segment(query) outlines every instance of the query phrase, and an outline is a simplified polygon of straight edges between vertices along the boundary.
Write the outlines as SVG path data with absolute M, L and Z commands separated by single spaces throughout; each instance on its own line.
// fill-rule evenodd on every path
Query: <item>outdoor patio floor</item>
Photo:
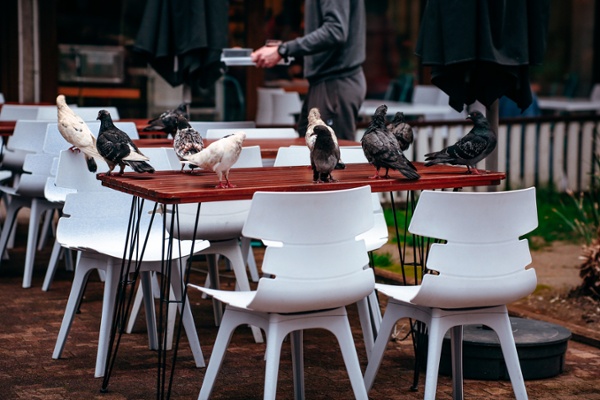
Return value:
M 107 393 L 100 393 L 102 380 L 93 377 L 103 286 L 96 274 L 92 274 L 79 313 L 75 317 L 62 359 L 54 361 L 51 357 L 70 288 L 72 273 L 65 271 L 62 262 L 49 292 L 42 292 L 41 287 L 51 246 L 37 253 L 32 289 L 22 289 L 21 284 L 24 255 L 24 228 L 20 228 L 15 249 L 10 250 L 10 259 L 1 261 L 0 275 L 0 399 L 69 399 L 156 399 L 156 373 L 157 353 L 148 350 L 143 313 L 139 316 L 134 333 L 123 337 Z M 563 374 L 549 379 L 525 381 L 530 399 L 600 399 L 600 349 L 570 340 Z M 250 329 L 241 326 L 234 335 L 213 392 L 212 399 L 262 399 L 264 372 L 264 344 L 254 344 Z M 307 399 L 352 399 L 353 395 L 341 356 L 332 335 L 323 331 L 306 331 L 305 336 L 305 382 Z M 417 393 L 410 390 L 413 377 L 413 345 L 409 340 L 389 344 L 380 370 L 370 395 L 371 399 L 420 399 L 423 395 L 424 374 L 421 374 Z M 206 369 L 195 369 L 187 342 L 183 339 L 180 348 L 173 385 L 172 399 L 195 399 L 198 395 Z M 208 362 L 217 331 L 213 320 L 211 300 L 201 298 L 198 292 L 190 292 L 192 309 L 205 358 Z M 465 380 L 465 399 L 514 399 L 509 381 L 487 381 Z M 293 389 L 289 343 L 285 343 L 282 352 L 278 385 L 278 399 L 293 399 Z M 355 306 L 348 307 L 361 366 L 364 372 L 367 361 Z M 451 399 L 451 382 L 449 377 L 439 377 L 437 399 Z M 191 278 L 196 283 L 204 283 L 204 273 L 193 271 Z M 222 284 L 232 289 L 232 279 L 222 278 Z

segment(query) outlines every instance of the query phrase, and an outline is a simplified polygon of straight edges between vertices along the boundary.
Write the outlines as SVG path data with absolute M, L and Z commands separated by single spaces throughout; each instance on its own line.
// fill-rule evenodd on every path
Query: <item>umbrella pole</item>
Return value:
M 486 107 L 486 117 L 495 133 L 498 135 L 499 119 L 499 100 L 497 99 L 488 107 Z M 492 171 L 498 171 L 498 146 L 485 160 L 485 169 Z M 493 185 L 488 187 L 488 191 L 497 191 L 497 186 Z

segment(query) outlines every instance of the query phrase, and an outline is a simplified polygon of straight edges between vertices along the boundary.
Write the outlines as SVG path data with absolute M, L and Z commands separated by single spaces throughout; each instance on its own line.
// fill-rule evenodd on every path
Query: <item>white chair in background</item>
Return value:
M 103 109 L 104 109 L 110 112 L 112 120 L 116 121 L 120 119 L 118 109 L 112 106 L 102 107 L 76 107 L 68 106 L 74 109 L 72 110 L 78 115 L 85 121 L 97 121 L 98 112 Z M 38 109 L 37 115 L 35 119 L 40 120 L 49 120 L 56 121 L 58 116 L 56 107 L 42 107 Z
M 60 218 L 57 230 L 57 239 L 62 245 L 71 249 L 81 251 L 69 297 L 52 357 L 56 359 L 61 357 L 78 305 L 83 294 L 89 273 L 94 270 L 102 270 L 106 273 L 95 373 L 95 377 L 103 376 L 109 349 L 110 330 L 113 323 L 116 297 L 119 284 L 121 268 L 132 200 L 130 195 L 106 189 L 93 192 L 79 192 L 68 195 L 64 208 L 64 216 Z M 163 247 L 164 229 L 161 218 L 155 218 L 149 231 L 153 203 L 144 201 L 144 208 L 138 210 L 137 214 L 140 219 L 140 232 L 145 232 L 149 234 L 140 267 L 140 279 L 146 295 L 146 317 L 150 349 L 158 349 L 158 342 L 150 272 L 160 272 L 163 267 Z M 176 241 L 173 246 L 173 261 L 170 266 L 171 286 L 176 300 L 181 300 L 183 291 L 183 282 L 181 272 L 190 254 L 193 241 Z M 183 325 L 191 348 L 196 366 L 201 368 L 205 365 L 189 305 L 182 310 Z M 199 251 L 209 246 L 208 241 L 195 241 L 194 250 Z M 133 265 L 139 262 L 137 252 L 133 252 L 130 257 Z
M 243 130 L 249 128 L 255 128 L 257 124 L 253 121 L 189 121 L 190 125 L 197 131 L 198 131 L 203 138 L 206 138 L 207 130 L 210 129 L 230 129 Z
M 280 93 L 272 93 L 273 106 L 272 111 L 273 115 L 271 124 L 276 125 L 295 125 L 296 121 L 296 116 L 300 114 L 302 107 L 302 101 L 298 92 L 284 92 Z
M 48 105 L 35 105 L 13 104 L 4 104 L 0 111 L 0 120 L 3 121 L 34 120 L 37 120 L 38 109 L 44 109 L 53 110 L 55 115 L 53 119 L 56 120 L 57 108 L 56 106 Z
M 2 187 L 3 192 L 10 195 L 10 200 L 6 208 L 6 217 L 0 235 L 0 254 L 4 253 L 8 246 L 11 234 L 14 230 L 18 212 L 23 208 L 30 208 L 23 280 L 23 288 L 31 287 L 36 248 L 38 244 L 38 235 L 43 215 L 48 211 L 52 211 L 61 207 L 59 204 L 48 201 L 43 193 L 49 173 L 52 167 L 53 159 L 52 155 L 41 154 L 27 154 L 23 167 L 24 172 L 21 176 L 17 186 L 13 188 Z M 42 234 L 46 233 L 42 229 Z
M 363 333 L 366 351 L 368 358 L 382 319 L 380 307 L 376 292 L 374 290 L 368 297 L 360 300 L 357 304 L 361 326 Z M 374 224 L 372 228 L 359 237 L 364 240 L 368 252 L 375 251 L 388 242 L 388 230 L 378 192 L 371 195 Z M 308 147 L 304 146 L 291 146 L 279 148 L 275 161 L 274 166 L 285 166 L 310 165 L 310 155 Z M 341 157 L 346 164 L 361 163 L 368 163 L 362 148 L 354 148 L 340 147 Z
M 281 192 L 258 192 L 254 194 L 250 211 L 243 231 L 244 235 L 277 244 L 267 247 L 263 264 L 264 272 L 271 276 L 261 278 L 256 291 L 224 291 L 192 286 L 227 304 L 201 388 L 199 399 L 209 398 L 234 330 L 241 324 L 261 326 L 267 335 L 264 399 L 275 399 L 281 347 L 284 339 L 291 334 L 295 398 L 304 398 L 303 346 L 303 330 L 321 328 L 332 332 L 338 340 L 356 399 L 368 399 L 345 307 L 369 295 L 374 290 L 374 275 L 372 270 L 363 268 L 368 262 L 367 252 L 363 241 L 355 238 L 372 227 L 371 200 L 369 186 L 347 190 L 297 193 Z
M 293 128 L 254 128 L 240 129 L 235 128 L 231 129 L 207 129 L 206 139 L 219 139 L 227 135 L 229 135 L 241 130 L 246 133 L 246 139 L 294 139 L 299 137 L 298 132 Z
M 409 318 L 424 322 L 428 328 L 427 363 L 424 398 L 430 400 L 435 398 L 442 343 L 447 330 L 451 331 L 453 398 L 463 398 L 462 347 L 463 324 L 483 324 L 497 333 L 515 395 L 518 400 L 526 399 L 527 395 L 506 305 L 532 293 L 537 283 L 535 269 L 525 269 L 532 262 L 527 240 L 518 238 L 538 227 L 535 188 L 521 190 L 502 192 L 468 192 L 422 191 L 409 226 L 410 233 L 443 240 L 445 244 L 438 243 L 431 245 L 427 259 L 427 272 L 423 277 L 421 285 L 407 286 L 376 284 L 376 288 L 389 298 L 380 329 L 365 374 L 365 387 L 371 388 L 394 326 L 399 319 Z
M 255 120 L 257 125 L 273 125 L 273 109 L 274 105 L 273 100 L 273 93 L 283 93 L 285 89 L 279 88 L 271 88 L 257 87 L 257 107 L 256 116 Z
M 5 98 L 3 94 L 4 93 L 0 93 L 0 104 L 4 104 L 5 102 Z

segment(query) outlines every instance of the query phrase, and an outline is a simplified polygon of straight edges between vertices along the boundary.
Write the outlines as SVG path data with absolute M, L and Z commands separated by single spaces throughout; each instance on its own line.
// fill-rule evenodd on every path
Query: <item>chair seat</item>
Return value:
M 376 283 L 375 287 L 377 291 L 384 294 L 389 297 L 408 303 L 412 304 L 411 301 L 420 289 L 420 285 L 412 286 L 405 286 L 384 284 Z

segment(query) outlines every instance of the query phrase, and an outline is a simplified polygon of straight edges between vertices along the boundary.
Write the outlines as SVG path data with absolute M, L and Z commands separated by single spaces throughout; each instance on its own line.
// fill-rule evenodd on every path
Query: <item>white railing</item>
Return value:
M 504 119 L 500 121 L 498 132 L 498 170 L 506 173 L 507 177 L 499 186 L 499 190 L 514 189 L 532 186 L 543 187 L 553 186 L 557 191 L 587 191 L 592 183 L 592 174 L 598 172 L 594 157 L 600 156 L 600 115 L 560 116 Z M 408 158 L 415 161 L 423 161 L 426 153 L 439 150 L 453 143 L 469 131 L 472 125 L 471 121 L 423 121 L 412 123 L 415 133 L 415 141 L 406 153 Z M 485 169 L 485 161 L 477 167 Z

